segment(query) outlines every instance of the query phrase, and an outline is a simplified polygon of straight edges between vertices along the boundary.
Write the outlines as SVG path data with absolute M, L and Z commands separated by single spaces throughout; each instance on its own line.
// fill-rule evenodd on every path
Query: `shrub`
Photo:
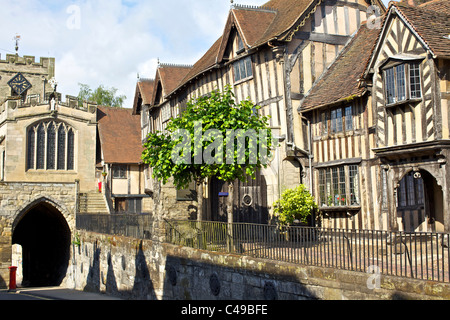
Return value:
M 306 188 L 306 186 L 302 184 L 295 188 L 286 190 L 282 193 L 281 198 L 274 203 L 274 212 L 278 215 L 278 219 L 281 225 L 287 225 L 292 224 L 295 219 L 297 219 L 305 223 L 307 220 L 308 216 L 310 216 L 313 209 L 318 208 L 314 198 Z

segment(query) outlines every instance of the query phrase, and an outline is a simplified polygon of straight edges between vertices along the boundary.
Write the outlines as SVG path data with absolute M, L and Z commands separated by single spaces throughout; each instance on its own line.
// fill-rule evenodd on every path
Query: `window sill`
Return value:
M 319 138 L 320 140 L 324 140 L 340 138 L 349 137 L 356 135 L 357 135 L 358 132 L 354 129 L 353 130 L 343 131 L 332 133 L 315 136 L 315 138 Z
M 421 98 L 415 98 L 413 99 L 408 99 L 396 102 L 390 104 L 386 104 L 385 107 L 388 108 L 399 106 L 410 103 L 417 103 L 422 102 L 423 99 Z
M 234 82 L 234 85 L 238 85 L 253 79 L 254 78 L 253 75 L 248 77 L 247 77 Z
M 350 206 L 321 206 L 319 207 L 319 211 L 324 212 L 349 212 L 362 210 L 360 205 L 352 205 Z
M 398 212 L 399 211 L 403 211 L 420 210 L 424 210 L 424 205 L 422 204 L 418 205 L 412 205 L 400 207 L 401 206 L 397 207 Z
M 73 170 L 56 170 L 48 169 L 50 170 L 40 169 L 29 169 L 25 172 L 28 174 L 67 174 L 77 174 L 77 171 Z

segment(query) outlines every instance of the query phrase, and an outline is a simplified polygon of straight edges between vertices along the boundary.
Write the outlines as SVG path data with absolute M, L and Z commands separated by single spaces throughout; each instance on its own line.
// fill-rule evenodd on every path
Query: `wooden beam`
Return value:
M 297 32 L 294 38 L 297 39 L 304 40 L 308 40 L 318 42 L 335 45 L 345 45 L 351 38 L 351 36 L 334 35 L 310 32 Z

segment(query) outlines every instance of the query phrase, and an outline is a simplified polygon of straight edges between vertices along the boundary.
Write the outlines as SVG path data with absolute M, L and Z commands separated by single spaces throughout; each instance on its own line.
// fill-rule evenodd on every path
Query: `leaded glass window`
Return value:
M 422 98 L 421 90 L 420 71 L 420 65 L 417 63 L 403 63 L 398 65 L 385 69 L 384 74 L 384 81 L 386 97 L 386 104 L 392 104 L 398 102 L 406 101 L 408 99 Z
M 65 164 L 66 144 L 66 134 L 65 129 L 61 124 L 58 130 L 58 160 L 57 169 L 60 170 L 65 170 Z
M 69 129 L 68 134 L 68 136 L 67 141 L 68 139 L 67 148 L 67 170 L 73 170 L 74 168 L 74 133 L 72 129 Z
M 47 170 L 54 170 L 55 168 L 55 162 L 56 150 L 55 146 L 56 140 L 56 132 L 54 123 L 49 123 L 48 127 L 47 128 Z
M 421 88 L 420 73 L 419 64 L 411 64 L 410 67 L 410 88 L 411 98 L 421 98 Z
M 74 170 L 75 166 L 74 162 L 75 138 L 75 131 L 64 123 L 53 121 L 49 121 L 47 122 L 42 122 L 28 128 L 27 137 L 27 170 Z
M 28 151 L 27 160 L 27 169 L 34 169 L 35 161 L 35 132 L 34 128 L 30 128 L 28 132 L 28 136 L 27 147 Z
M 356 206 L 360 204 L 359 191 L 359 184 L 358 165 L 350 165 L 348 166 L 338 166 L 318 169 L 319 177 L 319 202 L 321 206 Z
M 250 56 L 237 61 L 233 64 L 234 68 L 234 78 L 235 82 L 240 81 L 240 80 L 252 77 L 253 74 L 252 69 L 252 63 L 251 58 Z
M 36 154 L 37 152 L 36 161 L 36 169 L 44 169 L 45 167 L 45 143 L 46 145 L 45 136 L 46 134 L 44 124 L 40 124 L 37 129 L 37 139 Z

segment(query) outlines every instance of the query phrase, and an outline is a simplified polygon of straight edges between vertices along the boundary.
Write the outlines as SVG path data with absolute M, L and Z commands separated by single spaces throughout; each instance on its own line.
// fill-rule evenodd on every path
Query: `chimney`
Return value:
M 413 6 L 414 8 L 415 4 L 414 0 L 407 0 L 407 2 L 409 6 Z

